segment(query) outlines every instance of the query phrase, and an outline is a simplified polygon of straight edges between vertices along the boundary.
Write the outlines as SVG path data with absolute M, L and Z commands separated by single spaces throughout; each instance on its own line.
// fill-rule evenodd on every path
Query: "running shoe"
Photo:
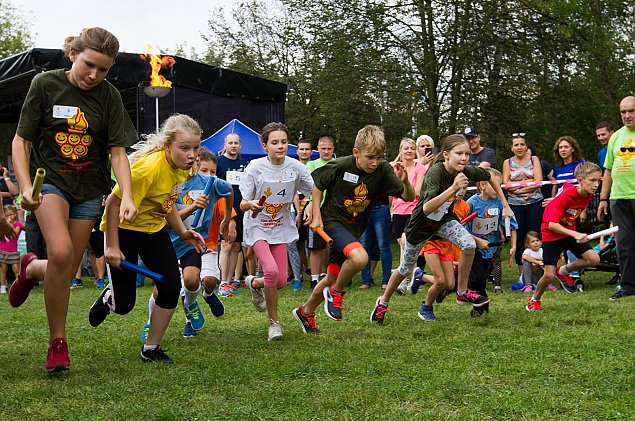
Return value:
M 413 276 L 412 281 L 410 284 L 410 291 L 412 294 L 416 294 L 420 288 L 422 284 L 421 280 L 423 275 L 426 273 L 422 269 L 418 267 L 416 268 L 415 268 Z
M 302 290 L 302 281 L 300 280 L 294 279 L 292 282 L 292 290 L 294 291 L 298 291 Z
M 326 312 L 327 316 L 334 320 L 339 321 L 342 319 L 342 314 L 341 310 L 342 306 L 342 300 L 345 292 L 336 291 L 333 285 L 330 287 L 324 288 L 323 295 L 325 299 L 324 306 L 324 311 Z
M 209 296 L 203 295 L 204 300 L 209 306 L 212 313 L 215 317 L 221 317 L 224 313 L 224 306 L 220 300 L 213 291 Z
M 190 321 L 188 320 L 185 325 L 183 333 L 183 337 L 187 338 L 194 337 L 198 336 L 197 332 L 193 327 Z
M 396 292 L 400 295 L 404 295 L 408 290 L 408 282 L 404 279 L 399 285 L 396 290 Z
M 161 348 L 158 344 L 155 349 L 148 350 L 144 350 L 142 345 L 141 355 L 141 359 L 145 362 L 149 362 L 164 363 L 170 365 L 174 363 Z
M 480 294 L 474 290 L 468 289 L 466 293 L 462 295 L 456 294 L 456 300 L 457 304 L 462 305 L 473 305 L 477 307 L 484 305 L 490 302 L 489 298 Z
M 230 283 L 220 283 L 218 287 L 218 292 L 220 297 L 228 297 L 232 296 L 232 290 L 231 285 L 228 284 Z
M 521 292 L 527 293 L 528 292 L 533 292 L 533 290 L 532 285 L 526 285 L 522 288 Z
M 503 293 L 503 289 L 502 289 L 501 285 L 495 285 L 494 288 L 494 293 L 498 293 L 502 294 Z
M 234 280 L 229 283 L 231 287 L 232 291 L 232 293 L 236 293 L 236 294 L 244 292 L 240 289 L 241 283 L 242 282 Z
M 574 278 L 569 274 L 564 274 L 560 273 L 560 268 L 563 266 L 558 266 L 556 270 L 556 278 L 559 280 L 562 287 L 567 293 L 576 293 L 577 291 Z
M 376 304 L 370 316 L 370 321 L 375 322 L 379 325 L 383 325 L 385 320 L 385 316 L 388 310 L 388 307 L 380 303 L 381 299 L 380 297 L 376 299 Z
M 442 303 L 445 299 L 451 292 L 452 291 L 448 290 L 445 289 L 439 293 L 435 300 L 436 303 Z
M 104 279 L 98 278 L 95 280 L 95 284 L 96 288 L 101 289 L 103 289 L 105 287 L 105 283 Z
M 200 308 L 200 307 L 196 301 L 188 306 L 183 302 L 183 306 L 187 320 L 191 323 L 192 328 L 197 331 L 202 329 L 205 323 L 204 317 Z
M 70 368 L 70 361 L 68 353 L 68 347 L 65 338 L 55 338 L 51 343 L 48 350 L 47 361 L 45 367 L 47 371 L 52 372 L 67 370 Z
M 558 290 L 553 284 L 549 283 L 547 287 L 550 291 L 554 292 Z
M 628 292 L 622 289 L 621 289 L 618 291 L 609 298 L 612 301 L 619 300 L 619 299 L 631 297 L 635 297 L 635 295 L 634 293 Z
M 530 312 L 534 312 L 541 311 L 542 309 L 540 301 L 537 301 L 533 300 L 533 297 L 528 297 L 527 305 L 525 306 L 526 310 Z
M 268 331 L 268 341 L 281 340 L 283 335 L 283 330 L 281 326 L 278 322 L 270 321 L 270 325 Z
M 35 285 L 35 280 L 26 278 L 26 271 L 28 266 L 32 261 L 37 259 L 37 256 L 33 253 L 27 253 L 21 258 L 20 265 L 20 270 L 18 276 L 9 289 L 9 295 L 8 297 L 10 305 L 14 307 L 20 307 L 28 297 L 30 292 Z
M 70 281 L 70 289 L 75 289 L 83 287 L 83 282 L 81 279 L 77 278 L 74 279 Z
M 263 312 L 267 309 L 266 302 L 262 288 L 254 288 L 252 283 L 255 277 L 250 275 L 245 279 L 246 285 L 251 292 L 252 298 L 252 302 L 258 312 Z
M 309 334 L 315 334 L 319 333 L 319 329 L 316 326 L 315 317 L 315 313 L 308 315 L 304 313 L 301 306 L 296 308 L 292 311 L 293 317 L 297 320 L 301 327 L 304 333 Z
M 91 307 L 89 311 L 89 322 L 91 326 L 96 327 L 100 325 L 106 318 L 110 312 L 110 307 L 108 303 L 106 303 L 110 300 L 111 294 L 109 288 L 105 288 L 100 294 L 95 301 Z
M 418 313 L 418 316 L 421 320 L 426 321 L 435 321 L 437 320 L 435 316 L 433 311 L 433 307 L 429 306 L 427 306 L 424 301 L 422 304 Z

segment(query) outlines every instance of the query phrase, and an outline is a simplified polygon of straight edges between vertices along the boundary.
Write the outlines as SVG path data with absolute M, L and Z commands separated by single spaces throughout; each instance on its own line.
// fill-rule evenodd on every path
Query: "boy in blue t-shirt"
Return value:
M 505 221 L 502 216 L 503 205 L 497 194 L 488 182 L 478 182 L 479 194 L 469 198 L 467 202 L 470 207 L 470 213 L 477 212 L 477 217 L 467 224 L 466 228 L 472 235 L 476 242 L 478 250 L 475 254 L 468 283 L 468 290 L 473 290 L 484 296 L 487 296 L 486 287 L 489 269 L 494 255 L 502 240 L 501 231 L 504 227 Z M 514 258 L 516 239 L 516 231 L 518 227 L 516 219 L 512 218 L 510 222 L 511 234 L 510 263 Z M 471 313 L 472 316 L 479 316 L 488 310 L 489 305 L 474 307 Z M 503 180 L 501 173 L 495 169 L 487 168 L 493 178 L 497 178 L 499 183 Z

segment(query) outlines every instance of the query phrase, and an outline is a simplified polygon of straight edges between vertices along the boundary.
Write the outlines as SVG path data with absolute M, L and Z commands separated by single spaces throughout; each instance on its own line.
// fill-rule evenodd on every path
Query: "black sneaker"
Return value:
M 169 365 L 173 365 L 173 360 L 170 359 L 160 347 L 158 344 L 155 349 L 149 350 L 143 350 L 143 346 L 140 354 L 141 358 L 144 362 L 149 362 L 164 363 Z
M 110 312 L 110 306 L 104 300 L 110 300 L 110 288 L 105 288 L 100 294 L 91 307 L 89 311 L 89 322 L 91 326 L 96 327 L 100 325 L 103 322 Z M 107 294 L 109 297 L 105 298 Z
M 345 292 L 336 291 L 333 286 L 324 288 L 323 295 L 325 299 L 324 306 L 324 310 L 328 317 L 339 322 L 342 318 L 342 300 Z
M 445 289 L 436 297 L 435 302 L 438 303 L 442 303 L 449 294 L 451 294 L 451 291 L 449 290 L 445 290 Z
M 480 317 L 484 314 L 489 312 L 489 303 L 486 304 L 479 307 L 475 306 L 474 306 L 470 313 L 471 317 Z
M 312 290 L 317 286 L 318 282 L 319 281 L 313 280 L 311 280 L 310 283 L 310 289 Z
M 622 298 L 633 297 L 635 296 L 635 294 L 623 290 L 619 290 L 621 291 L 618 291 L 609 298 L 610 300 L 614 301 Z
M 221 317 L 224 313 L 224 306 L 218 297 L 216 296 L 214 292 L 212 292 L 212 294 L 206 297 L 204 297 L 204 299 L 209 306 L 212 313 L 215 317 Z
M 490 301 L 488 297 L 480 294 L 474 290 L 468 289 L 465 294 L 461 295 L 457 294 L 456 299 L 457 304 L 462 305 L 472 305 L 475 307 L 479 307 L 488 304 Z
M 302 306 L 296 308 L 292 311 L 293 317 L 297 320 L 301 327 L 304 333 L 309 334 L 315 334 L 319 333 L 319 329 L 316 327 L 315 318 L 315 313 L 310 315 L 306 315 L 302 310 Z

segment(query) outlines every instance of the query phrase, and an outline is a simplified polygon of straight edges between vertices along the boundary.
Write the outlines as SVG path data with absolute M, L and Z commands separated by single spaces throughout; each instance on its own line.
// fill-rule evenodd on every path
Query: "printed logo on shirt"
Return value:
M 563 215 L 560 222 L 562 224 L 560 225 L 571 226 L 575 225 L 575 221 L 582 212 L 582 210 L 580 209 L 567 209 L 563 214 Z
M 633 139 L 629 139 L 625 142 L 624 146 L 619 148 L 617 155 L 624 165 L 629 161 L 635 156 L 635 146 L 633 146 Z M 621 172 L 630 172 L 632 167 L 633 166 L 628 166 L 627 169 L 621 168 L 620 169 Z
M 354 217 L 363 212 L 370 203 L 370 199 L 367 199 L 368 191 L 366 186 L 363 182 L 354 189 L 354 198 L 344 200 L 344 206 L 347 212 L 351 214 Z
M 93 162 L 88 162 L 81 164 L 74 162 L 88 153 L 89 148 L 92 143 L 93 139 L 92 135 L 86 133 L 89 127 L 88 123 L 83 112 L 77 106 L 75 114 L 67 119 L 67 131 L 59 131 L 54 134 L 54 139 L 60 148 L 60 151 L 63 156 L 71 159 L 71 163 L 59 172 L 71 172 L 75 173 L 82 172 L 84 168 Z

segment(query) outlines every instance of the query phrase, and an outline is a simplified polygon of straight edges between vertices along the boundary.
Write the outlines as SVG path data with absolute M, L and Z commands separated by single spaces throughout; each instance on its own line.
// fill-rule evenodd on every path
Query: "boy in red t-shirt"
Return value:
M 543 242 L 543 261 L 545 266 L 544 274 L 538 282 L 533 297 L 529 298 L 526 307 L 527 311 L 532 312 L 542 310 L 540 300 L 543 293 L 555 276 L 559 279 L 564 289 L 569 292 L 568 287 L 574 288 L 574 281 L 568 273 L 597 265 L 600 261 L 599 255 L 588 244 L 588 235 L 575 230 L 576 220 L 592 199 L 599 185 L 602 175 L 600 168 L 596 164 L 587 161 L 580 164 L 576 167 L 574 174 L 578 182 L 577 186 L 565 184 L 561 192 L 546 206 L 543 216 L 541 231 Z M 556 268 L 560 255 L 565 250 L 572 251 L 578 259 L 568 264 Z

